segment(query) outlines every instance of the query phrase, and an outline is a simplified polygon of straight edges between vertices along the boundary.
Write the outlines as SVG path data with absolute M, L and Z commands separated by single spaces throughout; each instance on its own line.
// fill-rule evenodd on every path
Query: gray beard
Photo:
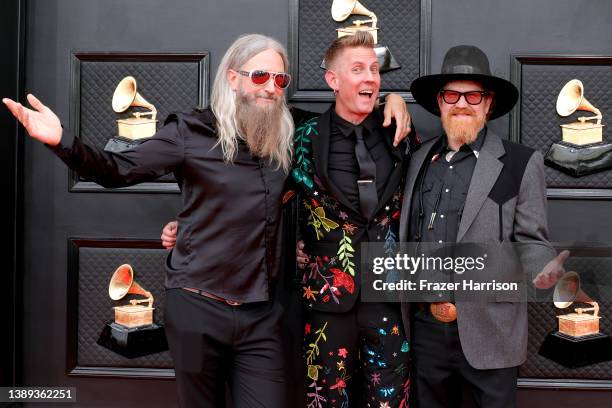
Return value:
M 271 153 L 277 150 L 280 143 L 281 133 L 281 123 L 283 111 L 282 106 L 283 102 L 282 98 L 277 98 L 272 105 L 261 107 L 256 104 L 255 95 L 244 94 L 240 89 L 236 96 L 236 118 L 241 133 L 252 155 L 260 157 L 270 157 Z

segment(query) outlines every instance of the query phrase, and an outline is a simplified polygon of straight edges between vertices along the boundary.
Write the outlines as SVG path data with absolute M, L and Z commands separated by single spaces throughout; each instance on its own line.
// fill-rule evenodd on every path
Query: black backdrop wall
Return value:
M 69 239 L 77 238 L 97 243 L 122 239 L 149 243 L 158 239 L 162 225 L 174 216 L 181 205 L 177 194 L 101 193 L 69 193 L 69 171 L 40 144 L 26 140 L 23 152 L 23 238 L 17 247 L 23 249 L 22 289 L 16 294 L 23 304 L 23 329 L 18 332 L 24 353 L 18 363 L 23 372 L 23 385 L 78 386 L 78 406 L 174 406 L 176 398 L 171 372 L 141 365 L 138 370 L 129 370 L 131 362 L 121 361 L 111 367 L 89 366 L 75 356 L 74 322 L 68 320 L 78 315 L 78 309 L 86 300 L 78 297 L 79 283 L 73 280 L 75 261 L 67 255 L 75 253 Z M 25 87 L 57 112 L 64 124 L 70 123 L 71 55 L 75 52 L 135 51 L 163 53 L 210 52 L 211 82 L 221 57 L 230 43 L 241 33 L 258 32 L 274 36 L 284 43 L 288 42 L 290 8 L 295 6 L 297 0 L 240 0 L 224 1 L 182 0 L 171 3 L 161 0 L 63 0 L 57 1 L 27 0 Z M 581 2 L 566 0 L 516 1 L 438 0 L 431 2 L 431 72 L 439 71 L 444 52 L 451 46 L 462 43 L 475 44 L 487 52 L 496 75 L 509 78 L 511 54 L 537 52 L 612 55 L 612 4 L 604 0 Z M 612 242 L 611 204 L 609 200 L 551 199 L 549 203 L 549 222 L 552 241 L 589 241 Z M 600 383 L 588 383 L 584 390 L 576 383 L 570 388 L 554 389 L 522 388 L 519 394 L 520 407 L 547 406 L 570 407 L 585 404 L 596 407 L 609 406 L 611 395 L 605 390 L 587 389 L 610 386 Z M 14 47 L 17 28 L 12 26 L 12 38 L 3 37 L 2 54 L 12 65 L 2 64 L 2 77 L 15 78 L 18 58 Z M 435 118 L 412 104 L 410 109 L 424 137 L 434 136 L 439 130 Z M 12 121 L 1 111 L 3 149 L 15 142 Z M 508 136 L 511 122 L 507 116 L 491 123 L 497 133 Z M 13 7 L 20 2 L 12 1 L 2 6 L 2 30 L 6 16 L 15 15 Z M 15 84 L 2 79 L 2 95 L 16 95 Z M 304 105 L 321 111 L 326 104 L 312 102 Z M 13 163 L 4 173 L 13 175 L 16 167 Z M 76 265 L 85 269 L 84 258 L 80 257 Z M 602 373 L 608 379 L 612 379 L 612 373 Z
M 5 233 L 1 250 L 4 263 L 3 286 L 4 290 L 0 300 L 0 308 L 3 312 L 5 331 L 1 344 L 4 351 L 0 357 L 0 384 L 6 386 L 14 384 L 19 374 L 18 364 L 20 353 L 20 345 L 16 334 L 20 332 L 19 299 L 15 294 L 20 293 L 20 285 L 18 260 L 22 249 L 21 240 L 21 176 L 22 156 L 20 152 L 23 144 L 19 137 L 17 124 L 6 109 L 0 112 L 1 133 L 0 154 L 3 158 L 2 163 L 2 190 L 6 194 L 2 205 L 6 215 L 1 223 Z M 20 1 L 9 1 L 0 15 L 0 52 L 4 60 L 0 67 L 0 95 L 12 98 L 19 98 L 23 83 L 23 76 L 20 69 L 23 63 L 24 39 L 24 4 Z

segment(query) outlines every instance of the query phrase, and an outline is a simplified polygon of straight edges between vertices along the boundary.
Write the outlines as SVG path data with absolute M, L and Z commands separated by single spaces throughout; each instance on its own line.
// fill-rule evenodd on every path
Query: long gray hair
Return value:
M 247 34 L 239 37 L 229 48 L 221 61 L 215 78 L 211 95 L 211 108 L 216 118 L 218 139 L 217 145 L 221 145 L 225 162 L 232 162 L 237 152 L 238 138 L 242 137 L 236 117 L 236 95 L 230 86 L 227 76 L 228 69 L 238 70 L 249 60 L 261 52 L 271 49 L 277 52 L 282 58 L 286 70 L 288 70 L 288 58 L 284 47 L 275 39 L 259 34 Z M 274 150 L 269 153 L 269 162 L 274 162 L 286 172 L 290 170 L 292 153 L 292 141 L 294 126 L 292 118 L 283 95 L 280 136 L 280 141 Z

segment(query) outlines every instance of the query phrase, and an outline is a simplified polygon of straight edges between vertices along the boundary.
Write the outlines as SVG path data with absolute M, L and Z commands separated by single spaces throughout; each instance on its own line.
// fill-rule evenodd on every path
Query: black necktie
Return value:
M 360 207 L 362 215 L 368 219 L 372 217 L 378 204 L 378 200 L 376 182 L 376 166 L 365 144 L 363 137 L 363 130 L 361 126 L 356 126 L 355 131 L 356 139 L 355 152 L 359 167 L 359 177 L 358 184 Z

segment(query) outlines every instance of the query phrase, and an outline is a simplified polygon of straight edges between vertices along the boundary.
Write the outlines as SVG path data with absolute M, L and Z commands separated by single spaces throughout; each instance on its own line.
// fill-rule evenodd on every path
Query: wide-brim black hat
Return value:
M 485 89 L 494 93 L 494 103 L 489 119 L 494 119 L 503 115 L 510 111 L 517 102 L 519 93 L 517 88 L 510 81 L 491 75 L 489 60 L 482 50 L 474 46 L 460 45 L 451 48 L 446 54 L 442 65 L 441 74 L 423 76 L 413 81 L 411 85 L 411 92 L 416 101 L 427 110 L 433 114 L 439 116 L 440 112 L 438 105 L 437 96 L 439 92 L 447 82 L 459 80 L 469 80 L 481 83 Z

